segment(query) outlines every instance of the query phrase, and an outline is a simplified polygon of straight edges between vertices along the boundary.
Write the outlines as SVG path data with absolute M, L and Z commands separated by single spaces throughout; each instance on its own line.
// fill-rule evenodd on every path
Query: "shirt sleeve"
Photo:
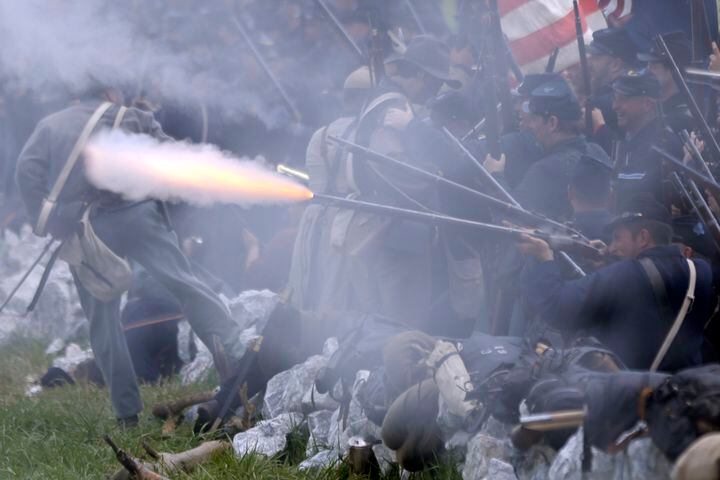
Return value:
M 544 320 L 549 324 L 561 329 L 576 329 L 585 325 L 590 318 L 584 313 L 592 310 L 594 299 L 606 297 L 598 289 L 603 284 L 602 280 L 611 272 L 601 270 L 576 280 L 564 280 L 559 264 L 555 261 L 547 261 L 530 266 L 524 273 L 521 279 L 521 290 L 528 306 Z
M 38 217 L 43 200 L 49 193 L 49 187 L 48 183 L 51 153 L 49 131 L 41 122 L 33 132 L 27 141 L 20 154 L 18 159 L 15 179 L 20 193 L 30 217 L 34 220 Z

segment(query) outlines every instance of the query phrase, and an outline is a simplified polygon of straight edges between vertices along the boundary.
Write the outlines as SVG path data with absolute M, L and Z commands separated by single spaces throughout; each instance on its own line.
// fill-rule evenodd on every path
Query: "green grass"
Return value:
M 73 386 L 47 390 L 34 398 L 25 398 L 26 376 L 43 374 L 49 363 L 43 353 L 44 344 L 22 339 L 16 339 L 0 349 L 0 479 L 96 479 L 109 478 L 119 467 L 112 452 L 102 439 L 103 434 L 109 434 L 121 448 L 136 456 L 140 454 L 140 443 L 143 439 L 159 451 L 177 452 L 197 446 L 204 439 L 193 436 L 191 425 L 182 424 L 173 437 L 166 439 L 160 437 L 161 422 L 149 415 L 149 408 L 158 401 L 170 399 L 192 392 L 209 389 L 210 383 L 182 387 L 176 380 L 161 386 L 142 386 L 141 391 L 146 409 L 137 428 L 124 430 L 116 426 L 106 390 L 92 387 Z M 308 472 L 299 471 L 296 466 L 302 459 L 306 438 L 297 431 L 291 435 L 288 451 L 270 459 L 253 455 L 239 459 L 230 451 L 201 466 L 191 474 L 180 474 L 173 477 L 180 479 L 298 479 L 339 480 L 353 478 L 342 462 L 333 468 Z M 461 478 L 452 465 L 442 465 L 412 477 L 418 479 Z M 400 479 L 399 472 L 391 472 L 384 480 Z

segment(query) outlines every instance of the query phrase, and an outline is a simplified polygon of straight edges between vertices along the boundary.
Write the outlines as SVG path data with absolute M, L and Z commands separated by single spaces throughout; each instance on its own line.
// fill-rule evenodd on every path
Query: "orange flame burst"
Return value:
M 183 143 L 160 143 L 148 136 L 130 135 L 120 132 L 112 132 L 99 135 L 85 149 L 87 178 L 97 187 L 119 193 L 130 199 L 150 198 L 169 199 L 180 199 L 205 205 L 217 202 L 244 204 L 283 203 L 309 200 L 314 196 L 309 189 L 284 176 L 269 170 L 255 162 L 233 158 L 209 145 L 200 146 Z

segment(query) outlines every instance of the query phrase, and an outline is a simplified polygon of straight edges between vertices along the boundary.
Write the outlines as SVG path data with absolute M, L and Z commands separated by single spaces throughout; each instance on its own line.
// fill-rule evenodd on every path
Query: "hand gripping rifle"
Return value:
M 656 40 L 658 45 L 671 65 L 671 73 L 680 92 L 687 104 L 696 123 L 700 128 L 703 139 L 711 148 L 713 157 L 720 160 L 720 147 L 688 86 L 679 67 L 662 36 L 658 36 Z
M 573 252 L 588 258 L 600 259 L 600 251 L 580 238 L 562 234 L 554 234 L 539 229 L 533 230 L 527 230 L 474 221 L 440 214 L 407 209 L 369 202 L 349 199 L 323 194 L 314 194 L 313 201 L 332 205 L 338 207 L 362 211 L 434 225 L 446 225 L 483 231 L 487 233 L 518 238 L 524 234 L 545 240 L 553 250 L 560 250 Z
M 665 150 L 654 144 L 651 149 L 662 156 L 668 163 L 671 168 L 697 183 L 699 185 L 710 192 L 715 197 L 720 199 L 720 184 L 704 175 L 704 174 L 697 170 L 684 164 L 681 160 Z
M 711 234 L 713 242 L 717 250 L 720 252 L 720 225 L 708 205 L 697 186 L 691 179 L 687 181 L 688 186 L 685 185 L 677 172 L 673 171 L 670 175 L 671 180 L 676 189 L 692 208 L 695 213 L 698 217 L 708 229 Z
M 590 107 L 589 99 L 592 93 L 591 83 L 591 79 L 587 60 L 587 56 L 579 7 L 578 0 L 573 0 L 573 8 L 575 19 L 576 35 L 578 47 L 583 84 L 586 96 L 585 109 L 585 126 L 587 135 L 591 135 L 593 131 L 592 109 Z
M 509 202 L 503 201 L 440 176 L 374 151 L 368 148 L 334 136 L 329 136 L 328 139 L 358 154 L 360 158 L 368 158 L 375 161 L 402 168 L 416 175 L 458 191 L 463 191 L 477 200 L 481 201 L 490 208 L 494 209 L 532 226 L 544 226 L 555 231 L 561 232 L 570 237 L 588 244 L 589 240 L 573 229 L 564 224 L 531 212 L 522 208 L 516 200 L 500 185 L 496 183 L 498 189 L 508 198 Z M 559 255 L 578 277 L 587 275 L 580 266 L 564 251 L 558 251 Z M 470 157 L 488 177 L 493 178 L 470 152 L 466 152 Z M 452 136 L 455 140 L 459 142 L 456 137 Z

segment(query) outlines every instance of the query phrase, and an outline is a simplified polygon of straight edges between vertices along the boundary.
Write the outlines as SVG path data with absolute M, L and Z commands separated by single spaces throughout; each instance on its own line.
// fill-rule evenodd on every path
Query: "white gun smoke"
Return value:
M 102 132 L 91 139 L 84 151 L 86 174 L 90 182 L 99 189 L 111 191 L 131 200 L 141 200 L 151 198 L 163 200 L 183 200 L 199 206 L 207 206 L 216 203 L 229 203 L 243 206 L 290 203 L 312 199 L 312 192 L 294 181 L 264 167 L 259 159 L 252 160 L 235 158 L 208 144 L 198 145 L 181 142 L 161 142 L 147 135 L 130 134 L 116 130 Z

